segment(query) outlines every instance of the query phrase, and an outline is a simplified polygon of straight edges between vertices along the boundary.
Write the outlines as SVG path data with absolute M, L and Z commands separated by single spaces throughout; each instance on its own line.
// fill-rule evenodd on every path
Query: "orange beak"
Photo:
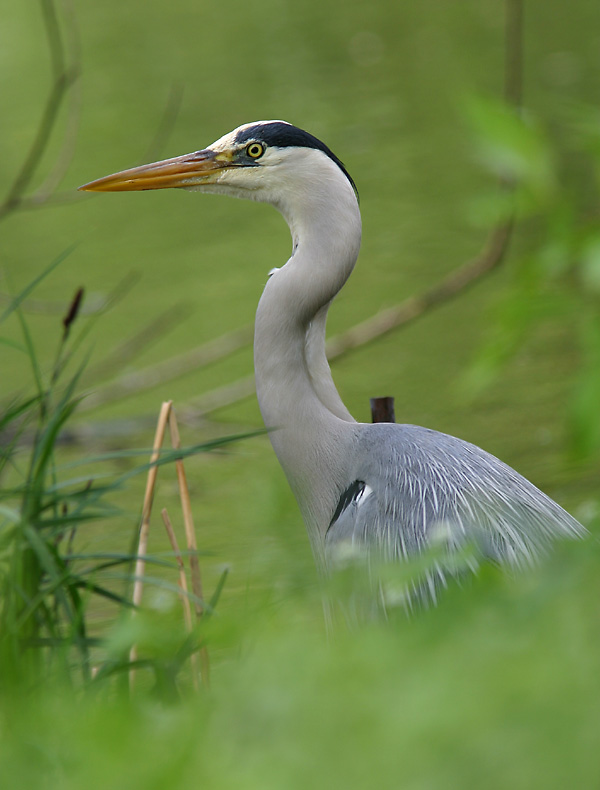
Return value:
M 83 191 L 107 192 L 114 191 L 136 191 L 169 188 L 186 188 L 214 182 L 220 172 L 232 166 L 231 157 L 228 153 L 205 150 L 125 170 L 99 179 L 78 188 Z

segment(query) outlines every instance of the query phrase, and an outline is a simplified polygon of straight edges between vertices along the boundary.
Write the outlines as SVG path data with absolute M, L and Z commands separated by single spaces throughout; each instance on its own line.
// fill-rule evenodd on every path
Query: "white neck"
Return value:
M 272 275 L 265 288 L 257 310 L 255 332 L 255 367 L 258 402 L 275 451 L 302 509 L 313 543 L 323 536 L 315 533 L 318 524 L 322 530 L 333 510 L 343 481 L 332 478 L 334 468 L 341 476 L 339 457 L 344 451 L 344 442 L 352 442 L 354 421 L 341 400 L 333 382 L 325 354 L 325 326 L 328 307 L 351 273 L 357 258 L 360 244 L 361 224 L 357 200 L 347 179 L 334 162 L 327 159 L 325 169 L 321 162 L 318 174 L 306 174 L 306 182 L 295 183 L 292 195 L 275 203 L 288 222 L 294 242 L 294 252 L 286 264 Z M 310 483 L 315 477 L 328 483 L 316 493 Z M 331 448 L 335 448 L 335 459 L 330 456 Z

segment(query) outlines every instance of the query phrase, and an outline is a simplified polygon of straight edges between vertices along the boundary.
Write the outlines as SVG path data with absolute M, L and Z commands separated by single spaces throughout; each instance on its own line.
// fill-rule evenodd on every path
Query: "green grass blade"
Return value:
M 23 302 L 40 283 L 69 256 L 78 245 L 74 243 L 60 254 L 35 278 L 15 297 L 0 316 L 0 324 L 7 319 L 11 314 L 17 310 Z

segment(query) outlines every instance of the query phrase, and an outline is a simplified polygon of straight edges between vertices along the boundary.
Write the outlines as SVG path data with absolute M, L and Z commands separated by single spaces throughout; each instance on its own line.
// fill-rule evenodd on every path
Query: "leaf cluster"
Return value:
M 491 225 L 517 219 L 520 230 L 515 246 L 509 288 L 497 304 L 489 336 L 466 376 L 465 389 L 472 393 L 490 384 L 497 376 L 505 363 L 516 355 L 532 335 L 542 327 L 558 322 L 573 332 L 578 369 L 571 395 L 569 421 L 571 449 L 576 457 L 583 458 L 600 453 L 600 326 L 600 216 L 596 208 L 600 189 L 600 138 L 597 108 L 582 106 L 571 112 L 553 135 L 535 115 L 498 101 L 478 98 L 467 103 L 467 116 L 474 132 L 476 156 L 485 169 L 499 180 L 500 186 L 470 201 L 470 215 L 475 224 Z

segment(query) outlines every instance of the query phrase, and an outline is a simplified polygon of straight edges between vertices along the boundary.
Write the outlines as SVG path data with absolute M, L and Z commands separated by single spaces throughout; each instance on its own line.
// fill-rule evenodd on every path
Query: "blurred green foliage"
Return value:
M 556 139 L 552 141 L 530 114 L 494 101 L 472 100 L 468 105 L 468 114 L 477 135 L 480 162 L 501 182 L 498 190 L 473 201 L 473 214 L 482 223 L 514 221 L 532 229 L 523 250 L 513 256 L 512 282 L 496 309 L 496 320 L 491 323 L 491 336 L 465 377 L 466 390 L 473 394 L 496 380 L 503 365 L 519 352 L 528 336 L 539 330 L 541 325 L 558 320 L 575 325 L 579 371 L 574 380 L 569 410 L 570 448 L 576 458 L 597 456 L 600 449 L 600 367 L 599 282 L 600 262 L 600 218 L 594 201 L 589 203 L 584 199 L 587 194 L 596 197 L 600 192 L 597 162 L 597 137 L 590 133 L 598 114 L 594 107 L 578 107 L 578 121 L 565 122 L 562 132 L 569 135 L 572 149 L 577 151 L 587 165 L 585 176 L 574 178 L 569 175 L 568 154 Z
M 106 694 L 76 699 L 52 687 L 2 708 L 0 758 L 4 780 L 12 786 L 78 788 L 184 788 L 197 785 L 213 788 L 398 788 L 411 790 L 488 787 L 492 790 L 597 786 L 600 771 L 597 759 L 599 677 L 596 669 L 599 643 L 595 602 L 598 595 L 598 552 L 583 544 L 560 550 L 544 567 L 512 579 L 490 571 L 450 591 L 437 607 L 415 617 L 337 634 L 328 642 L 309 611 L 316 602 L 308 595 L 276 597 L 270 606 L 247 609 L 244 617 L 231 612 L 213 620 L 208 642 L 218 655 L 226 647 L 229 658 L 214 669 L 212 691 L 167 706 L 144 696 L 130 703 Z M 233 657 L 231 643 L 244 647 Z
M 27 297 L 64 259 L 61 255 L 9 304 L 0 317 L 0 328 L 13 317 L 19 322 L 24 340 L 20 351 L 30 361 L 32 382 L 10 401 L 0 417 L 0 672 L 0 694 L 28 693 L 42 685 L 60 683 L 77 689 L 115 673 L 128 671 L 131 666 L 130 649 L 137 644 L 140 666 L 150 669 L 163 692 L 176 693 L 178 674 L 202 638 L 200 625 L 187 631 L 173 613 L 174 597 L 179 598 L 180 588 L 171 580 L 145 574 L 145 583 L 168 593 L 170 631 L 165 628 L 165 615 L 157 628 L 157 616 L 140 615 L 132 625 L 131 591 L 137 570 L 135 553 L 121 550 L 105 553 L 77 549 L 84 544 L 90 525 L 124 518 L 114 503 L 115 496 L 135 476 L 198 453 L 221 447 L 242 437 L 223 438 L 190 448 L 160 451 L 155 462 L 137 465 L 120 476 L 105 470 L 107 463 L 149 455 L 149 450 L 117 452 L 64 464 L 57 462 L 61 440 L 81 399 L 77 393 L 87 357 L 77 353 L 87 327 L 75 337 L 71 336 L 83 299 L 83 291 L 77 291 L 63 319 L 63 333 L 51 366 L 42 365 L 21 307 Z M 93 605 L 98 600 L 112 605 L 116 622 L 109 639 L 90 631 Z M 195 601 L 203 610 L 202 626 L 213 614 L 226 577 L 225 571 L 211 598 Z M 175 577 L 176 565 L 172 552 L 168 557 L 147 556 L 146 565 L 169 569 Z M 93 648 L 100 648 L 92 667 Z M 85 474 L 92 463 L 95 471 Z M 137 533 L 130 536 L 137 545 Z
M 46 264 L 75 242 L 79 245 L 21 306 L 32 338 L 24 344 L 20 327 L 5 329 L 1 399 L 22 392 L 32 343 L 38 351 L 40 381 L 51 375 L 64 307 L 78 286 L 86 285 L 88 306 L 98 305 L 129 269 L 140 272 L 140 283 L 90 332 L 100 361 L 165 308 L 177 305 L 188 318 L 144 350 L 134 364 L 147 365 L 250 322 L 267 272 L 289 255 L 288 231 L 271 208 L 183 194 L 116 195 L 76 200 L 76 185 L 143 160 L 199 149 L 240 123 L 259 118 L 285 118 L 321 136 L 345 162 L 360 188 L 365 238 L 359 266 L 331 313 L 333 334 L 428 286 L 478 251 L 488 226 L 515 213 L 518 225 L 507 267 L 401 335 L 392 335 L 336 364 L 334 375 L 353 414 L 366 420 L 369 396 L 396 393 L 399 419 L 447 431 L 478 443 L 518 468 L 598 531 L 596 452 L 600 444 L 600 376 L 598 178 L 600 149 L 597 54 L 600 8 L 595 0 L 582 0 L 567 13 L 559 0 L 532 0 L 525 9 L 525 111 L 518 113 L 487 97 L 498 95 L 503 66 L 503 3 L 475 0 L 458 4 L 269 0 L 261 5 L 143 1 L 87 3 L 59 6 L 70 51 L 81 52 L 80 127 L 71 167 L 58 189 L 65 202 L 4 217 L 1 292 L 21 293 Z M 92 606 L 85 611 L 111 665 L 82 693 L 38 674 L 41 685 L 27 695 L 14 674 L 5 674 L 0 725 L 0 774 L 7 787 L 105 788 L 270 787 L 534 788 L 595 787 L 598 783 L 598 555 L 595 541 L 561 547 L 538 568 L 512 577 L 487 567 L 448 590 L 436 608 L 356 628 L 342 622 L 327 636 L 320 588 L 294 501 L 264 437 L 218 457 L 189 459 L 201 548 L 215 553 L 204 565 L 208 589 L 216 587 L 226 561 L 233 571 L 217 613 L 202 631 L 213 660 L 213 687 L 194 696 L 184 662 L 190 647 L 166 585 L 158 586 L 133 629 Z M 4 105 L 0 185 L 11 184 L 30 144 L 49 85 L 46 43 L 38 5 L 6 0 L 0 32 L 0 89 Z M 161 399 L 182 402 L 251 371 L 251 354 L 246 350 L 221 363 L 73 420 L 98 420 L 154 414 Z M 141 495 L 119 437 L 107 431 L 100 449 L 119 449 L 116 473 L 129 480 L 125 491 L 110 493 L 123 516 L 86 532 L 82 552 L 122 552 L 136 526 Z M 126 702 L 114 682 L 133 641 L 143 644 L 150 672 L 140 671 L 139 696 Z M 254 401 L 219 410 L 221 423 L 260 425 Z M 35 185 L 48 173 L 68 125 L 64 110 Z M 163 481 L 160 497 L 176 514 L 174 487 Z M 573 458 L 592 458 L 584 465 L 564 461 L 570 436 Z M 177 116 L 165 111 L 184 88 Z M 92 471 L 98 449 L 88 447 Z M 98 666 L 95 645 L 88 666 Z

